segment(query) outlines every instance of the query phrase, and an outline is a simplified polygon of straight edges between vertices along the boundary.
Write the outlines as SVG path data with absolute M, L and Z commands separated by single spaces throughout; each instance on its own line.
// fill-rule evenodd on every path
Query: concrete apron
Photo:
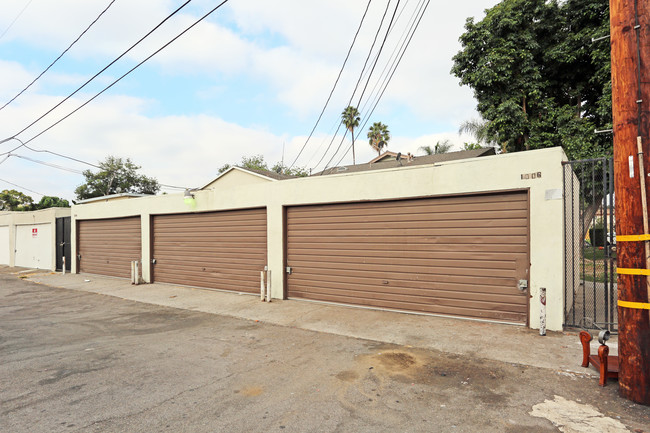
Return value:
M 86 274 L 65 274 L 37 271 L 20 274 L 34 282 L 56 287 L 102 294 L 139 302 L 257 321 L 271 324 L 407 346 L 428 349 L 470 357 L 555 370 L 559 374 L 598 377 L 595 368 L 581 368 L 582 347 L 576 332 L 550 332 L 545 336 L 540 336 L 538 331 L 519 326 L 440 317 L 374 310 L 295 300 L 274 300 L 270 303 L 260 301 L 259 296 L 156 283 L 152 284 L 132 285 L 129 280 Z M 614 335 L 609 343 L 611 354 L 617 354 L 617 341 Z M 592 354 L 597 351 L 598 342 L 596 337 L 592 343 Z

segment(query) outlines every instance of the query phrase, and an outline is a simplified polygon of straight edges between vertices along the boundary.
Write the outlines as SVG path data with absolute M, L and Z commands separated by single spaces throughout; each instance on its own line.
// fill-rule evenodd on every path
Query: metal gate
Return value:
M 565 224 L 565 291 L 564 326 L 617 331 L 617 315 L 616 256 L 613 161 L 612 157 L 565 162 L 563 167 Z
M 71 269 L 71 217 L 60 217 L 56 219 L 56 271 L 62 271 L 64 260 L 65 257 L 65 268 L 68 273 Z

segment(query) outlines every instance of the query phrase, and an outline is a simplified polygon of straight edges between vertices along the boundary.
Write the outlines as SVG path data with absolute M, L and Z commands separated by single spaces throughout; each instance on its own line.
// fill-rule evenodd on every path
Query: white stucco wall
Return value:
M 11 256 L 10 251 L 10 244 L 9 240 L 10 234 L 10 229 L 8 225 L 6 226 L 0 226 L 0 265 L 9 265 Z
M 71 208 L 50 208 L 37 211 L 27 212 L 6 212 L 0 213 L 0 227 L 6 227 L 7 236 L 0 235 L 0 258 L 2 259 L 3 252 L 7 250 L 8 258 L 6 262 L 0 260 L 0 264 L 7 264 L 11 266 L 22 266 L 56 270 L 56 233 L 55 226 L 56 218 L 70 216 Z M 37 228 L 37 236 L 32 236 L 32 228 Z M 18 262 L 15 261 L 18 254 Z
M 284 236 L 283 229 L 284 207 L 292 205 L 446 195 L 513 190 L 528 190 L 530 199 L 530 327 L 539 328 L 539 288 L 547 288 L 547 330 L 561 330 L 563 319 L 563 243 L 562 161 L 567 159 L 560 147 L 556 148 L 454 161 L 430 165 L 416 166 L 356 173 L 348 173 L 242 185 L 229 184 L 227 188 L 218 182 L 211 185 L 212 189 L 195 192 L 195 204 L 184 204 L 183 194 L 136 198 L 114 202 L 99 202 L 73 206 L 72 220 L 104 218 L 138 215 L 142 216 L 143 276 L 146 282 L 151 279 L 149 219 L 155 214 L 192 212 L 260 207 L 267 207 L 268 243 L 268 264 L 272 274 L 273 297 L 282 299 L 284 292 Z M 72 229 L 73 256 L 76 256 L 76 231 Z M 77 271 L 73 261 L 73 272 Z
M 15 256 L 15 266 L 22 267 L 40 269 L 51 269 L 55 252 L 52 246 L 55 241 L 52 240 L 55 228 L 55 223 L 41 223 L 39 224 L 16 225 Z

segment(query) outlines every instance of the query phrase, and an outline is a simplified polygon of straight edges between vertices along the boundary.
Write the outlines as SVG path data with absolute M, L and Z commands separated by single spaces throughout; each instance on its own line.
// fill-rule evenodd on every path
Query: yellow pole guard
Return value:
M 650 241 L 650 234 L 645 234 L 643 235 L 617 235 L 616 238 L 617 242 L 619 241 L 623 242 L 642 241 Z
M 637 309 L 641 309 L 650 310 L 650 303 L 635 302 L 625 301 L 618 300 L 618 306 L 626 308 Z
M 637 275 L 643 275 L 650 276 L 650 270 L 648 269 L 643 269 L 623 268 L 617 268 L 617 272 L 618 274 Z

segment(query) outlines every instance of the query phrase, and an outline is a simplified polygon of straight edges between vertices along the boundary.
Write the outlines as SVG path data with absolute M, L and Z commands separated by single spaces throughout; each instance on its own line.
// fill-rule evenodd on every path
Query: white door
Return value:
M 15 266 L 22 267 L 44 269 L 51 269 L 53 264 L 52 251 L 53 251 L 52 224 L 47 223 L 43 224 L 21 225 L 16 226 L 16 243 Z
M 9 265 L 10 261 L 10 249 L 9 226 L 0 226 L 0 265 Z

